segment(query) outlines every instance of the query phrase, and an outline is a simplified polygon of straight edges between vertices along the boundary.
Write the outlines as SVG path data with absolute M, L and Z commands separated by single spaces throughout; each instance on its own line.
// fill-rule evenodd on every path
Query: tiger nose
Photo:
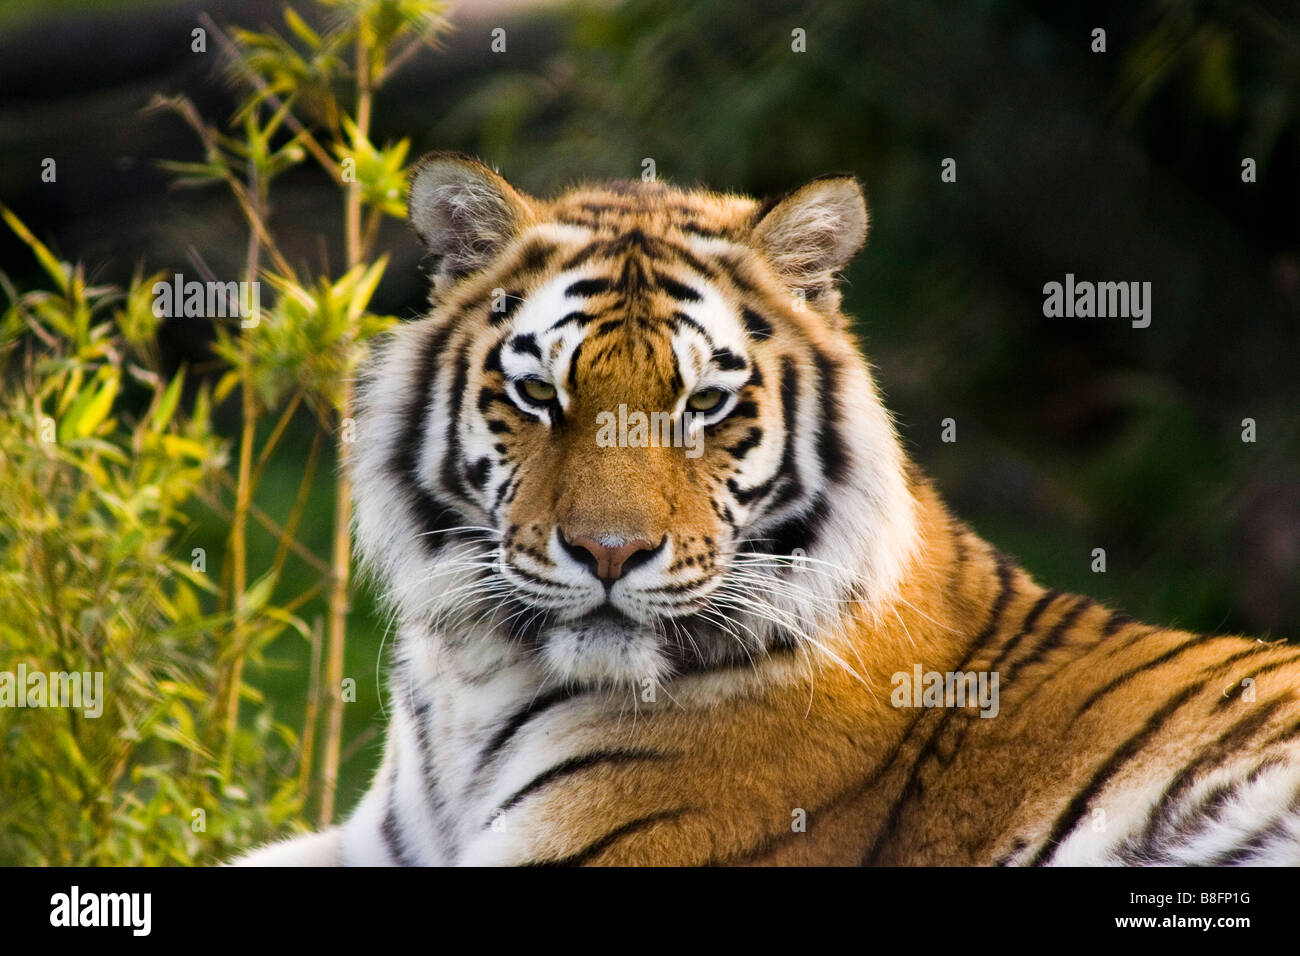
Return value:
M 561 530 L 559 537 L 561 543 L 571 556 L 586 566 L 602 581 L 612 581 L 621 577 L 624 572 L 652 557 L 659 547 L 644 539 L 635 539 L 615 545 L 606 545 L 586 535 L 580 535 L 569 541 Z

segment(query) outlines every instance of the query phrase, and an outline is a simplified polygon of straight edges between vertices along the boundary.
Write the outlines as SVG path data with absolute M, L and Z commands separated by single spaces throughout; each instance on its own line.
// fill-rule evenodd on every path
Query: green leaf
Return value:
M 292 7 L 286 6 L 284 12 L 284 20 L 292 32 L 314 49 L 320 49 L 323 43 L 320 37 L 301 17 Z
M 170 423 L 175 411 L 183 387 L 184 377 L 183 369 L 175 375 L 175 376 L 164 392 L 150 419 L 150 430 L 156 434 L 161 432 Z
M 57 286 L 60 292 L 67 295 L 70 285 L 71 267 L 57 259 L 4 204 L 0 202 L 0 216 L 27 246 L 31 248 L 44 269 Z
M 119 374 L 116 369 L 106 366 L 101 368 L 94 378 L 83 388 L 62 416 L 58 426 L 57 434 L 60 443 L 90 436 L 109 414 L 118 389 Z
M 94 433 L 110 412 L 120 384 L 120 374 L 117 369 L 109 369 L 109 374 L 80 417 L 72 426 L 75 435 L 79 438 L 87 437 Z

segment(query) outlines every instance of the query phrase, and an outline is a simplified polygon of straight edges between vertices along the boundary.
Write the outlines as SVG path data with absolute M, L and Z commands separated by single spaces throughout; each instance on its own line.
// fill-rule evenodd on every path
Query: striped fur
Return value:
M 854 179 L 829 176 L 772 203 L 633 182 L 581 188 L 548 202 L 524 196 L 475 161 L 442 153 L 425 159 L 412 187 L 411 218 L 438 261 L 431 315 L 397 331 L 368 366 L 354 463 L 357 544 L 389 598 L 396 636 L 391 668 L 388 748 L 372 788 L 342 827 L 256 851 L 244 862 L 378 864 L 1296 864 L 1300 858 L 1300 648 L 1144 626 L 1085 597 L 1045 589 L 953 517 L 905 454 L 839 307 L 836 277 L 866 236 L 866 209 Z M 703 419 L 703 454 L 692 460 L 679 448 L 600 447 L 596 416 L 619 407 L 684 413 L 688 396 L 717 387 L 726 399 Z M 969 707 L 895 707 L 890 685 L 919 665 L 923 671 L 998 673 L 1000 706 L 991 720 Z M 641 539 L 649 544 L 607 588 L 571 542 L 584 535 L 611 546 Z M 521 388 L 529 376 L 554 386 L 554 398 L 538 403 Z

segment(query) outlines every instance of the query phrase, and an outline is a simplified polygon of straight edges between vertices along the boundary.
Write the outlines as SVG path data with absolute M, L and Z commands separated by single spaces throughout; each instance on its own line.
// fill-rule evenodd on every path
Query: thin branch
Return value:
M 266 530 L 278 539 L 286 532 L 259 507 L 255 503 L 249 502 L 249 514 Z M 295 540 L 291 540 L 289 546 L 292 552 L 322 573 L 329 574 L 329 566 L 305 547 Z M 232 512 L 206 492 L 199 491 L 199 497 L 210 509 L 227 520 L 232 517 Z M 229 488 L 233 488 L 235 481 L 223 472 L 218 472 L 219 479 L 226 483 Z

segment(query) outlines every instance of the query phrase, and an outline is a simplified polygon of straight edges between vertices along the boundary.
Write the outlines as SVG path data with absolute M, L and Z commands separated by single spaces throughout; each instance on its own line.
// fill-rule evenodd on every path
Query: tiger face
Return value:
M 635 182 L 578 188 L 548 202 L 523 195 L 487 167 L 462 156 L 436 153 L 423 159 L 411 183 L 410 219 L 437 263 L 431 315 L 398 331 L 370 364 L 363 387 L 355 460 L 357 535 L 362 554 L 383 578 L 402 622 L 430 631 L 461 668 L 486 671 L 508 660 L 531 662 L 559 681 L 595 684 L 643 683 L 801 649 L 847 613 L 891 592 L 909 560 L 915 525 L 897 438 L 839 308 L 838 275 L 866 238 L 867 211 L 860 187 L 852 177 L 824 177 L 773 203 Z

